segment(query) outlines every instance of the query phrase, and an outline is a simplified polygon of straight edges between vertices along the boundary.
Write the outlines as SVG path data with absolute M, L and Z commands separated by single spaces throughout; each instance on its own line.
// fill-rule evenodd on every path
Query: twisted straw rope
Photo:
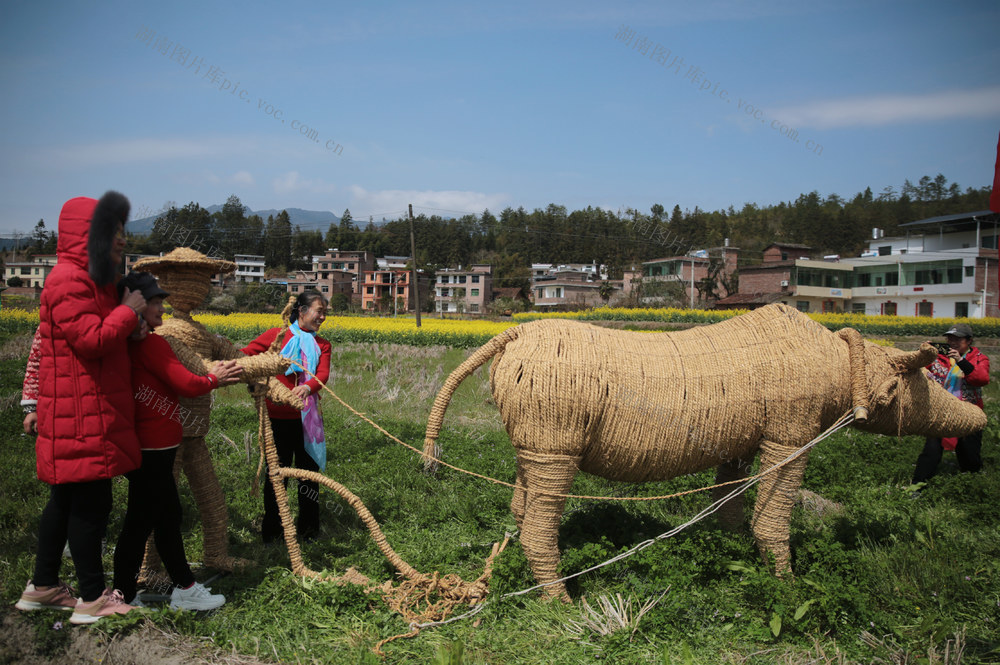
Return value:
M 360 499 L 344 486 L 318 472 L 281 467 L 269 419 L 266 414 L 266 391 L 262 385 L 255 385 L 253 393 L 259 421 L 259 439 L 263 453 L 266 458 L 293 571 L 296 575 L 340 583 L 350 583 L 366 586 L 366 591 L 379 590 L 388 606 L 408 620 L 410 631 L 387 638 L 379 642 L 372 650 L 383 657 L 382 646 L 396 639 L 412 637 L 419 633 L 418 620 L 444 619 L 460 604 L 476 604 L 486 597 L 494 559 L 507 545 L 509 536 L 501 543 L 495 543 L 485 563 L 483 572 L 474 582 L 465 582 L 459 575 L 422 574 L 411 566 L 392 549 L 378 523 Z M 284 482 L 288 477 L 317 482 L 337 492 L 356 512 L 365 524 L 378 548 L 405 580 L 394 588 L 390 580 L 380 585 L 372 584 L 368 578 L 351 568 L 341 576 L 322 575 L 305 565 L 297 539 Z M 288 315 L 294 300 L 293 296 L 283 311 L 284 325 L 275 339 L 273 349 L 280 342 L 288 325 Z
M 394 442 L 450 469 L 493 483 L 529 493 L 560 498 L 569 498 L 614 501 L 650 501 L 674 498 L 743 482 L 761 477 L 763 473 L 709 486 L 663 495 L 644 497 L 623 497 L 568 494 L 528 488 L 524 486 L 504 481 L 453 465 L 440 459 L 428 454 L 396 437 L 343 400 L 324 383 L 300 364 L 293 360 L 292 365 L 298 368 L 320 383 L 321 387 L 349 411 Z

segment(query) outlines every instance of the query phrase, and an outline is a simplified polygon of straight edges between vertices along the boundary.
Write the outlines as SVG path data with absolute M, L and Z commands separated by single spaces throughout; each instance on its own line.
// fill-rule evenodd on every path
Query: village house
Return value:
M 656 288 L 659 283 L 674 282 L 683 288 L 685 302 L 690 308 L 700 304 L 707 304 L 699 289 L 705 291 L 703 281 L 715 272 L 712 291 L 717 294 L 725 294 L 725 280 L 737 270 L 738 249 L 729 246 L 727 240 L 725 246 L 694 251 L 685 256 L 674 256 L 643 262 L 640 283 L 642 289 L 640 300 L 641 304 L 652 305 L 660 304 L 663 297 Z
M 492 266 L 477 264 L 463 270 L 461 265 L 456 269 L 445 269 L 436 271 L 434 289 L 435 311 L 442 313 L 455 312 L 480 316 L 485 313 L 493 295 L 492 282 Z
M 753 308 L 774 302 L 782 302 L 805 312 L 848 312 L 873 315 L 982 318 L 998 316 L 998 260 L 997 241 L 1000 216 L 988 210 L 919 220 L 901 225 L 906 235 L 884 238 L 880 229 L 874 229 L 866 251 L 860 257 L 844 258 L 829 256 L 822 259 L 810 258 L 811 249 L 800 245 L 773 244 L 766 249 L 761 265 L 741 267 L 739 274 L 739 293 L 719 301 L 717 308 Z
M 606 302 L 602 295 L 602 284 L 608 282 L 606 294 L 609 298 L 622 291 L 623 286 L 621 280 L 608 281 L 606 266 L 594 264 L 532 264 L 532 274 L 531 293 L 534 306 L 542 308 L 582 308 L 603 306 Z

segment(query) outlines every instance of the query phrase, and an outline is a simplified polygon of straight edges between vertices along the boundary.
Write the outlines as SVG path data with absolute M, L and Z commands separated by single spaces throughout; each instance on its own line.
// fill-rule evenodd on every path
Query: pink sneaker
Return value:
M 38 590 L 30 580 L 15 607 L 21 610 L 27 611 L 41 609 L 53 609 L 72 610 L 76 607 L 77 601 L 74 590 L 67 584 L 61 583 L 48 589 Z
M 90 624 L 96 622 L 104 617 L 116 614 L 125 614 L 136 608 L 126 603 L 120 591 L 107 589 L 98 599 L 90 602 L 84 602 L 82 598 L 78 600 L 73 614 L 70 619 L 70 623 L 77 624 Z

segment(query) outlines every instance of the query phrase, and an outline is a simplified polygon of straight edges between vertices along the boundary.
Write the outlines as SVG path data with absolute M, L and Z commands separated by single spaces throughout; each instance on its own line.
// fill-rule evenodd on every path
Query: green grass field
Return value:
M 516 538 L 497 560 L 487 607 L 473 619 L 455 622 L 386 645 L 386 662 L 487 663 L 1000 663 L 1000 454 L 998 450 L 998 384 L 988 388 L 990 424 L 984 437 L 984 473 L 959 475 L 948 453 L 941 472 L 916 499 L 907 488 L 923 439 L 879 437 L 848 430 L 817 445 L 811 456 L 803 487 L 841 506 L 817 510 L 815 501 L 796 507 L 792 524 L 793 580 L 777 580 L 759 559 L 751 537 L 721 531 L 711 518 L 632 557 L 570 582 L 573 605 L 544 602 L 536 593 L 500 600 L 502 594 L 532 586 L 533 580 Z M 159 610 L 100 623 L 90 630 L 109 638 L 137 631 L 147 622 L 201 644 L 199 656 L 213 663 L 232 653 L 274 662 L 380 663 L 370 649 L 381 639 L 407 632 L 407 624 L 374 593 L 293 577 L 284 546 L 263 547 L 258 536 L 263 502 L 249 493 L 257 466 L 256 419 L 247 390 L 235 385 L 217 394 L 208 440 L 229 504 L 231 553 L 258 561 L 258 566 L 213 581 L 212 590 L 226 594 L 228 604 L 210 615 Z M 434 478 L 421 474 L 418 456 L 389 440 L 327 397 L 323 401 L 329 449 L 327 474 L 357 494 L 381 524 L 394 550 L 421 572 L 457 573 L 467 580 L 477 578 L 492 544 L 515 530 L 509 489 L 445 469 Z M 33 439 L 21 435 L 20 388 L 30 333 L 12 331 L 0 337 L 0 420 L 5 442 L 0 499 L 1 618 L 32 628 L 41 654 L 62 663 L 72 631 L 51 629 L 65 615 L 54 612 L 19 613 L 12 607 L 31 573 L 38 517 L 47 497 L 47 487 L 35 479 Z M 332 390 L 401 439 L 420 448 L 429 407 L 445 377 L 469 352 L 446 348 L 343 344 L 334 349 Z M 564 573 L 591 566 L 687 520 L 711 501 L 706 493 L 663 501 L 621 504 L 570 499 L 560 532 Z M 450 407 L 440 442 L 449 463 L 512 483 L 515 457 L 491 400 L 485 367 L 465 381 Z M 352 566 L 379 583 L 395 576 L 354 513 L 337 496 L 322 490 L 322 537 L 302 547 L 307 565 L 339 575 Z M 706 473 L 638 486 L 579 475 L 572 493 L 608 495 L 658 495 L 712 484 L 714 473 Z M 632 618 L 646 600 L 661 598 L 638 622 L 606 635 L 584 626 L 582 598 L 593 608 L 618 594 L 632 606 Z M 201 531 L 193 501 L 182 479 L 187 552 L 192 563 L 201 560 Z M 124 511 L 125 479 L 115 483 L 116 507 L 109 529 L 109 554 Z M 72 563 L 67 559 L 64 577 L 73 583 Z

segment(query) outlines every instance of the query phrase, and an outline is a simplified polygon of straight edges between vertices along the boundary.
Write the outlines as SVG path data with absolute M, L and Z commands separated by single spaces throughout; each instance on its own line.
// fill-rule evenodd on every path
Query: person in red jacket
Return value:
M 129 212 L 129 201 L 117 192 L 107 192 L 99 201 L 82 197 L 69 200 L 63 205 L 58 224 L 57 263 L 48 277 L 41 298 L 37 413 L 36 466 L 38 478 L 50 485 L 50 497 L 41 517 L 34 573 L 16 606 L 23 610 L 51 607 L 74 610 L 71 623 L 92 623 L 102 617 L 131 610 L 118 592 L 105 588 L 101 547 L 112 505 L 111 479 L 139 467 L 141 457 L 133 423 L 134 413 L 126 339 L 137 327 L 146 303 L 141 293 L 127 292 L 119 299 L 115 288 L 125 245 L 124 228 Z M 58 578 L 63 548 L 68 540 L 79 581 L 80 598 Z
M 282 341 L 281 354 L 304 366 L 315 378 L 310 377 L 294 365 L 277 378 L 302 398 L 305 404 L 301 413 L 294 408 L 275 404 L 267 399 L 267 405 L 280 465 L 315 471 L 326 469 L 326 446 L 319 404 L 320 381 L 325 383 L 329 377 L 331 352 L 331 343 L 315 334 L 326 318 L 327 300 L 316 290 L 305 290 L 298 298 L 290 317 L 291 324 Z M 298 491 L 299 501 L 298 534 L 305 539 L 314 539 L 319 533 L 319 519 L 318 482 L 299 480 Z M 273 486 L 267 481 L 264 490 L 265 513 L 262 528 L 263 542 L 268 543 L 281 539 L 283 532 Z M 266 351 L 277 336 L 280 328 L 271 328 L 241 350 L 244 354 L 253 355 Z
M 989 358 L 973 345 L 973 331 L 969 325 L 960 323 L 951 327 L 945 334 L 948 346 L 948 353 L 940 353 L 934 362 L 927 367 L 931 378 L 962 401 L 972 402 L 983 409 L 983 402 L 981 388 L 989 383 Z M 926 481 L 935 475 L 944 450 L 954 450 L 961 471 L 976 472 L 982 468 L 981 451 L 982 431 L 969 436 L 958 438 L 927 438 L 923 450 L 918 458 L 912 482 L 916 483 Z
M 159 335 L 147 335 L 141 339 L 129 341 L 129 354 L 132 364 L 132 386 L 136 403 L 135 427 L 142 451 L 142 463 L 140 468 L 127 474 L 129 480 L 128 507 L 114 555 L 115 568 L 114 587 L 120 590 L 126 602 L 135 602 L 138 575 L 142 562 L 147 538 L 153 533 L 157 549 L 174 585 L 170 602 L 171 609 L 211 610 L 223 605 L 226 599 L 220 594 L 211 594 L 207 588 L 196 580 L 187 562 L 181 534 L 181 506 L 173 473 L 174 462 L 182 437 L 184 420 L 187 416 L 177 397 L 195 397 L 206 394 L 215 388 L 237 382 L 242 372 L 235 360 L 217 362 L 207 376 L 201 376 L 188 370 L 178 358 L 167 341 Z M 125 287 L 142 293 L 148 303 L 143 317 L 151 331 L 161 325 L 165 299 L 169 294 L 160 288 L 153 274 L 133 271 L 124 280 Z

